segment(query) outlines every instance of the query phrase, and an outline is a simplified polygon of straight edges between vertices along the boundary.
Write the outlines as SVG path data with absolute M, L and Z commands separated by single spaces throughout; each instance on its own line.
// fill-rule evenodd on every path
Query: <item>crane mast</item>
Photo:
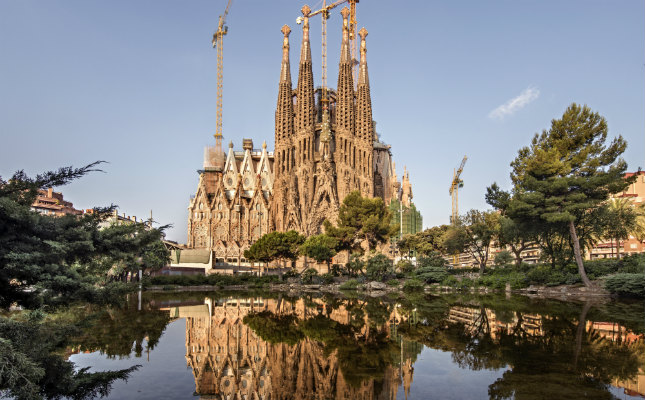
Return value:
M 467 156 L 464 156 L 460 165 L 458 169 L 453 171 L 453 179 L 450 186 L 449 192 L 452 198 L 452 210 L 451 221 L 452 225 L 457 224 L 459 215 L 458 208 L 458 189 L 463 187 L 463 180 L 459 179 L 467 160 Z
M 217 89 L 216 112 L 216 131 L 215 135 L 216 143 L 216 148 L 221 149 L 223 135 L 222 134 L 222 119 L 223 97 L 223 37 L 227 34 L 228 28 L 225 24 L 226 18 L 233 0 L 229 0 L 226 7 L 224 14 L 219 16 L 218 26 L 217 31 L 213 34 L 212 45 L 217 51 Z

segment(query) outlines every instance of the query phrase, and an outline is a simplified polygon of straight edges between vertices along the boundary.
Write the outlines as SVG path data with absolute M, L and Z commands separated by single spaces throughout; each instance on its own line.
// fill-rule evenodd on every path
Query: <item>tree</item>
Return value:
M 412 250 L 416 251 L 419 256 L 428 255 L 434 252 L 444 253 L 445 249 L 443 243 L 444 235 L 450 227 L 447 225 L 441 225 L 432 227 L 412 235 L 406 235 L 401 238 L 397 244 L 401 252 L 408 252 Z
M 508 265 L 512 262 L 513 258 L 513 257 L 509 251 L 505 250 L 501 250 L 495 255 L 494 262 L 496 266 L 503 266 Z
M 247 250 L 244 253 L 245 258 L 254 261 L 258 261 L 268 263 L 275 260 L 286 262 L 287 260 L 294 261 L 298 258 L 300 246 L 304 243 L 305 237 L 299 234 L 296 231 L 292 230 L 287 232 L 272 232 L 264 235 Z M 282 270 L 279 269 L 280 278 L 282 278 Z
M 103 301 L 107 292 L 114 290 L 123 290 L 117 285 L 107 285 L 108 272 L 115 264 L 122 262 L 127 267 L 138 264 L 139 258 L 155 269 L 163 257 L 157 246 L 162 233 L 161 229 L 138 233 L 132 228 L 121 228 L 117 231 L 100 229 L 100 223 L 113 212 L 114 206 L 106 208 L 95 208 L 93 213 L 80 216 L 72 215 L 57 217 L 36 213 L 30 209 L 38 190 L 67 183 L 95 170 L 96 162 L 81 168 L 66 167 L 53 172 L 46 172 L 32 179 L 19 170 L 7 181 L 0 178 L 0 307 L 7 307 L 14 303 L 30 309 L 45 304 L 55 304 L 76 300 Z
M 448 251 L 453 252 L 468 252 L 476 261 L 480 267 L 480 273 L 484 272 L 489 256 L 490 246 L 496 235 L 499 229 L 499 214 L 493 211 L 486 211 L 470 210 L 467 214 L 459 217 L 458 224 L 450 227 L 446 233 L 444 243 Z
M 381 281 L 390 274 L 393 270 L 393 263 L 389 258 L 382 254 L 378 254 L 368 259 L 366 267 L 366 275 L 368 279 L 373 280 Z
M 353 191 L 345 197 L 339 211 L 337 223 L 335 228 L 327 219 L 324 223 L 326 233 L 338 240 L 340 246 L 337 250 L 361 250 L 360 244 L 365 242 L 368 254 L 371 247 L 379 243 L 384 243 L 399 228 L 391 225 L 391 214 L 381 198 L 363 198 L 359 191 Z
M 449 276 L 447 269 L 447 262 L 439 253 L 435 252 L 425 256 L 420 257 L 417 261 L 417 268 L 414 272 L 414 276 L 422 280 L 426 283 L 439 283 Z
M 497 239 L 500 245 L 510 247 L 515 257 L 515 261 L 516 265 L 520 265 L 522 261 L 521 253 L 538 240 L 537 234 L 538 230 L 536 225 L 511 218 L 507 215 L 509 205 L 512 199 L 511 194 L 500 189 L 496 182 L 487 189 L 485 197 L 487 203 L 495 208 L 501 215 Z
M 335 254 L 336 256 L 336 248 L 338 245 L 338 240 L 325 234 L 315 235 L 307 238 L 300 248 L 300 252 L 304 255 L 313 258 L 319 263 L 326 262 L 329 268 L 329 266 Z
M 619 136 L 607 144 L 607 125 L 605 119 L 585 106 L 581 107 L 574 103 L 568 107 L 561 119 L 553 120 L 550 129 L 534 136 L 530 146 L 521 148 L 512 164 L 511 178 L 514 185 L 513 196 L 508 208 L 509 215 L 520 221 L 542 225 L 546 224 L 552 230 L 563 232 L 569 231 L 569 240 L 580 275 L 586 287 L 592 285 L 585 272 L 582 259 L 581 242 L 576 225 L 582 223 L 584 218 L 595 212 L 611 194 L 623 191 L 633 180 L 623 178 L 628 165 L 620 157 L 628 144 Z
M 642 205 L 634 206 L 633 202 L 626 198 L 612 198 L 606 204 L 605 212 L 606 227 L 605 236 L 611 240 L 612 252 L 613 257 L 614 239 L 616 242 L 617 258 L 620 258 L 620 241 L 627 239 L 632 235 L 639 237 L 643 237 L 643 228 L 639 223 L 639 219 L 643 218 L 643 209 Z

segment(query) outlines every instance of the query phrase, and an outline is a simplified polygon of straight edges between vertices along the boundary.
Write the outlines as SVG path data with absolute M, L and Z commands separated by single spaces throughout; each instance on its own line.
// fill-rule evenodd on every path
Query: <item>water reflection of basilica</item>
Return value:
M 407 353 L 411 344 L 400 341 L 400 359 L 397 364 L 385 366 L 382 379 L 372 378 L 364 379 L 358 384 L 350 384 L 342 372 L 336 351 L 326 354 L 321 343 L 306 337 L 291 345 L 284 343 L 270 343 L 257 336 L 242 320 L 247 314 L 266 311 L 279 315 L 296 315 L 300 321 L 318 315 L 323 315 L 340 324 L 350 324 L 350 312 L 342 306 L 332 309 L 322 302 L 305 304 L 303 299 L 291 302 L 274 299 L 252 298 L 220 301 L 206 299 L 204 304 L 171 308 L 169 315 L 186 319 L 186 362 L 193 372 L 195 380 L 195 394 L 205 399 L 247 400 L 274 399 L 395 399 L 401 384 L 407 397 L 412 380 L 414 362 Z M 388 333 L 395 332 L 394 325 L 402 319 L 394 310 L 381 330 Z M 366 322 L 359 331 L 362 337 L 370 336 L 370 324 Z M 414 348 L 412 357 L 417 355 L 419 349 Z

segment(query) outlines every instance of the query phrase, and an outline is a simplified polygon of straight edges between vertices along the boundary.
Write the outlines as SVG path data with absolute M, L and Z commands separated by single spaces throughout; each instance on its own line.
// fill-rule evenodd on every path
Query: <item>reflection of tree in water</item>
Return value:
M 88 399 L 107 395 L 113 382 L 120 379 L 126 379 L 138 366 L 122 370 L 88 373 L 89 368 L 75 369 L 74 364 L 66 359 L 69 353 L 65 349 L 75 345 L 69 338 L 80 333 L 87 324 L 87 315 L 92 312 L 90 306 L 85 308 L 60 311 L 44 319 L 44 315 L 37 311 L 21 313 L 10 318 L 0 317 L 0 394 L 20 399 L 49 398 L 61 398 Z
M 146 341 L 146 350 L 152 350 L 157 344 L 167 325 L 171 319 L 168 312 L 152 308 L 149 303 L 143 303 L 142 310 L 138 310 L 138 304 L 134 301 L 127 301 L 123 307 L 105 307 L 92 314 L 88 319 L 86 326 L 82 333 L 73 339 L 77 351 L 99 351 L 111 358 L 129 356 L 134 348 L 135 354 L 138 358 L 142 355 L 144 341 Z
M 449 310 L 440 312 L 442 316 L 421 314 L 422 323 L 400 329 L 404 336 L 421 342 L 429 347 L 452 352 L 453 360 L 460 366 L 471 370 L 509 368 L 500 378 L 489 386 L 490 399 L 597 398 L 613 398 L 607 387 L 614 379 L 626 380 L 635 376 L 639 368 L 638 354 L 643 351 L 642 334 L 639 340 L 628 345 L 620 341 L 607 339 L 587 321 L 591 308 L 590 304 L 566 303 L 566 308 L 557 303 L 539 302 L 535 304 L 515 304 L 511 319 L 508 304 L 500 306 L 495 299 L 485 297 L 480 299 L 468 298 L 454 304 Z M 497 313 L 484 305 L 499 306 L 503 318 L 497 318 Z M 546 313 L 540 315 L 532 314 L 526 311 L 536 309 Z M 595 316 L 611 317 L 596 310 Z M 445 301 L 440 299 L 429 299 L 440 302 Z M 519 301 L 514 299 L 507 303 Z

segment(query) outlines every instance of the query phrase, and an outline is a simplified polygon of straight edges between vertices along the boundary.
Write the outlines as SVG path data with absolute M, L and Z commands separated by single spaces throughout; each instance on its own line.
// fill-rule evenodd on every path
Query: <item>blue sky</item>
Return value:
M 368 60 L 374 116 L 383 141 L 391 144 L 399 176 L 406 164 L 413 185 L 414 201 L 423 214 L 425 227 L 448 222 L 451 204 L 448 189 L 452 174 L 465 153 L 469 158 L 462 176 L 465 186 L 460 192 L 460 209 L 485 208 L 484 189 L 494 182 L 509 188 L 509 163 L 534 134 L 549 127 L 551 119 L 560 117 L 571 101 L 587 105 L 607 118 L 611 136 L 622 135 L 630 145 L 624 155 L 631 171 L 645 165 L 645 2 L 638 0 L 606 1 L 393 1 L 363 0 L 358 5 L 358 26 L 368 29 Z M 114 203 L 129 215 L 148 216 L 151 209 L 158 222 L 175 224 L 168 238 L 185 243 L 188 200 L 196 188 L 204 146 L 212 143 L 215 129 L 216 53 L 209 43 L 226 0 L 159 1 L 0 0 L 0 173 L 4 178 L 20 168 L 32 174 L 66 165 L 80 166 L 99 159 L 108 161 L 103 170 L 60 189 L 79 209 Z M 301 30 L 295 21 L 304 2 L 292 0 L 260 1 L 234 0 L 228 19 L 229 32 L 224 44 L 224 137 L 241 149 L 242 138 L 253 138 L 257 148 L 264 140 L 273 148 L 273 127 L 281 53 L 281 25 L 290 24 L 292 73 L 295 87 Z M 328 26 L 329 84 L 335 87 L 340 43 L 340 8 L 335 9 Z M 312 43 L 315 83 L 320 84 L 320 19 L 312 20 Z M 310 2 L 314 10 L 321 4 Z

